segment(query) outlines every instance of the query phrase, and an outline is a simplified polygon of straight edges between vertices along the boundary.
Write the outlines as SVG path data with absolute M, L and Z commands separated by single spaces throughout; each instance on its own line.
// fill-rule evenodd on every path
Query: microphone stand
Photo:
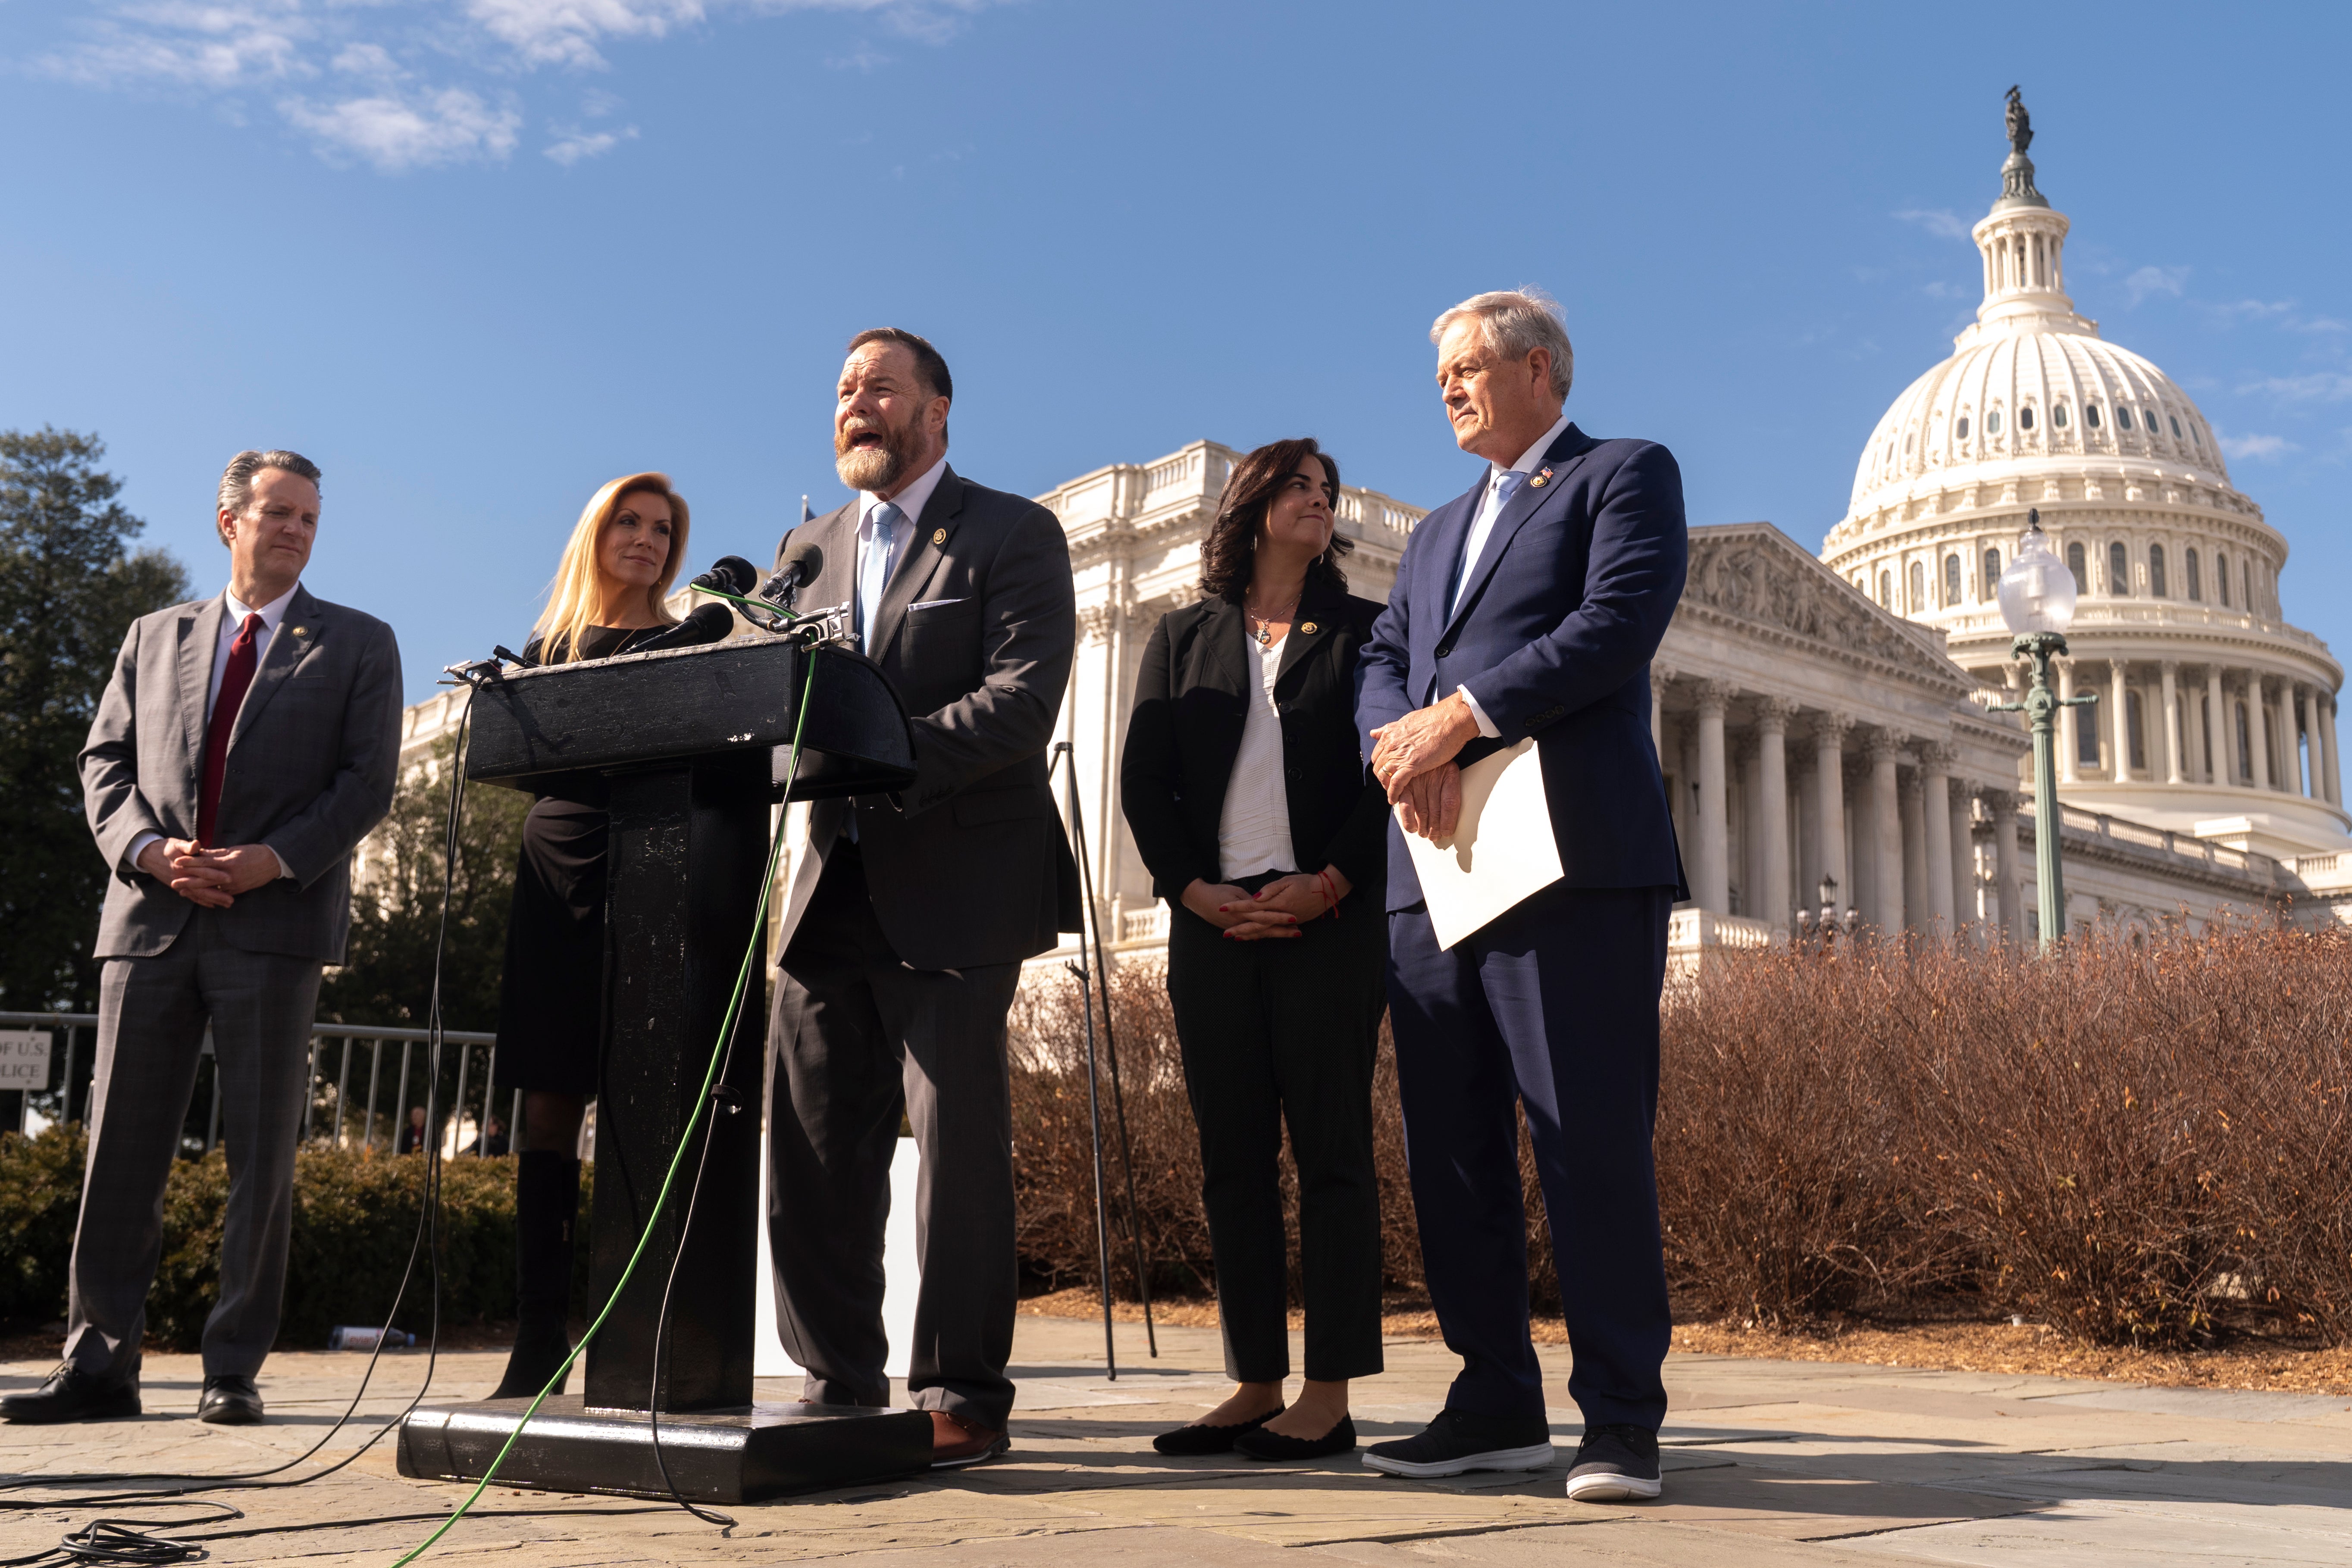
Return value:
M 1108 1360 L 1111 1330 L 1104 1166 L 1098 1109 L 1095 1109 L 1094 1011 L 1086 970 L 1087 955 L 1087 921 L 1095 919 L 1094 968 L 1102 1001 L 1103 1046 L 1109 1069 L 1128 1203 L 1129 1227 L 1139 1293 L 1144 1314 L 1150 1356 L 1157 1360 L 1156 1331 L 1150 1291 L 1148 1266 L 1134 1176 L 1130 1140 L 1113 1032 L 1106 952 L 1094 896 L 1072 743 L 1058 741 L 1052 749 L 1056 762 L 1066 761 L 1066 791 L 1082 893 L 1078 961 L 1068 967 L 1079 976 L 1086 1019 L 1090 1107 L 1094 1121 L 1098 1254 L 1102 1283 Z M 1112 1359 L 1110 1376 L 1116 1379 L 1116 1364 Z

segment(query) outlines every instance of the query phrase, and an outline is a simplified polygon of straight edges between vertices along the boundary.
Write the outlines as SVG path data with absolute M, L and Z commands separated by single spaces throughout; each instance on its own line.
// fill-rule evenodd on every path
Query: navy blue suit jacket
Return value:
M 1420 522 L 1402 557 L 1397 585 L 1358 662 L 1358 715 L 1369 760 L 1372 730 L 1468 685 L 1501 736 L 1474 740 L 1459 757 L 1464 765 L 1535 734 L 1566 887 L 1589 888 L 1673 887 L 1687 897 L 1650 724 L 1649 664 L 1678 603 L 1686 570 L 1686 528 L 1679 469 L 1667 448 L 1644 440 L 1595 440 L 1570 424 L 1503 510 L 1466 578 L 1458 615 L 1445 613 L 1449 590 L 1486 480 Z M 1423 897 L 1400 828 L 1391 818 L 1388 909 L 1411 908 Z

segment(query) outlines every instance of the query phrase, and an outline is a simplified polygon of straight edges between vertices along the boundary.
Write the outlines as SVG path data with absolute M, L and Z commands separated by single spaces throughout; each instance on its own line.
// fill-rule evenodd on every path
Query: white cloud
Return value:
M 511 108 L 494 108 L 470 90 L 451 88 L 409 99 L 389 94 L 360 98 L 320 105 L 296 98 L 278 105 L 288 121 L 310 133 L 325 153 L 353 156 L 386 173 L 465 162 L 502 162 L 512 153 L 522 116 Z
M 575 128 L 559 129 L 557 140 L 542 150 L 545 156 L 562 165 L 569 167 L 585 159 L 595 157 L 610 151 L 621 142 L 635 139 L 639 133 L 635 126 L 627 126 L 616 132 L 590 132 Z
M 866 17 L 890 34 L 932 46 L 949 41 L 982 8 L 1011 0 L 98 0 L 89 7 L 61 7 L 57 42 L 34 58 L 35 69 L 78 85 L 105 89 L 171 88 L 222 96 L 219 110 L 234 112 L 239 93 L 317 80 L 329 72 L 349 79 L 341 96 L 310 92 L 279 99 L 283 118 L 331 160 L 355 159 L 385 172 L 509 157 L 530 110 L 528 80 L 539 71 L 608 71 L 605 49 L 614 43 L 650 43 L 720 20 L 822 11 Z M 546 156 L 564 165 L 607 152 L 636 130 L 588 132 L 548 121 Z M 858 42 L 831 65 L 872 70 L 891 61 L 869 43 Z M 612 114 L 621 100 L 606 94 L 582 110 L 591 119 Z
M 2183 294 L 2189 271 L 2188 268 L 2164 268 L 2144 265 L 2124 279 L 2130 305 L 2136 307 L 2151 295 L 2161 294 L 2178 298 Z
M 2235 460 L 2270 460 L 2301 449 L 2294 443 L 2276 435 L 2259 434 L 2235 437 L 2224 435 L 2217 430 L 2216 437 L 2225 454 Z
M 1918 225 L 1935 237 L 1947 238 L 1966 238 L 1971 234 L 1970 225 L 1948 209 L 1906 209 L 1892 214 L 1896 219 Z
M 2352 374 L 2336 372 L 2320 372 L 2296 376 L 2266 378 L 2240 386 L 2239 393 L 2263 393 L 2286 402 L 2336 402 L 2352 399 Z

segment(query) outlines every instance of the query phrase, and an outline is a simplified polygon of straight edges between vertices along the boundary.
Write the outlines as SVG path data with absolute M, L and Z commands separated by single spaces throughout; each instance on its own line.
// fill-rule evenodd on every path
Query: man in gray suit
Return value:
M 1075 867 L 1048 788 L 1045 753 L 1072 667 L 1076 622 L 1069 552 L 1058 521 L 1031 500 L 968 483 L 945 462 L 951 379 L 937 350 L 914 333 L 886 328 L 854 337 L 837 389 L 836 466 L 854 500 L 786 536 L 819 546 L 823 564 L 797 598 L 805 606 L 849 604 L 861 647 L 890 679 L 913 719 L 918 778 L 898 795 L 816 803 L 782 919 L 781 970 L 771 1024 L 770 1223 L 781 1331 L 814 1403 L 887 1405 L 883 1254 L 891 1163 L 903 1112 L 918 1142 L 919 1284 L 908 1383 L 913 1403 L 932 1412 L 935 1467 L 976 1464 L 1005 1451 L 1016 1285 L 1005 1023 L 1024 959 L 1052 947 L 1077 916 Z
M 202 1420 L 247 1425 L 263 1417 L 254 1377 L 277 1333 L 289 1251 L 295 1148 L 307 1089 L 307 1048 L 323 964 L 341 962 L 349 920 L 349 861 L 355 845 L 387 813 L 395 784 L 402 689 L 394 633 L 373 617 L 313 598 L 299 585 L 319 526 L 319 468 L 291 451 L 242 452 L 221 480 L 216 524 L 232 563 L 225 595 L 158 612 L 132 623 L 80 759 L 89 822 L 112 873 L 94 955 L 102 961 L 98 1053 L 90 1098 L 88 1163 L 72 1261 L 65 1361 L 37 1390 L 0 1399 L 0 1417 L 25 1423 L 137 1415 L 144 1302 L 159 1260 L 163 1194 L 209 1024 L 217 1061 L 231 1187 L 225 1222 L 219 1299 L 204 1329 Z

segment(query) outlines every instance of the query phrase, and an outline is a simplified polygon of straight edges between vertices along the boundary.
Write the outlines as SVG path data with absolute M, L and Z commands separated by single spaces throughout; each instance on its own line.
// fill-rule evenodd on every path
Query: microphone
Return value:
M 691 589 L 713 589 L 740 596 L 750 595 L 759 580 L 757 569 L 740 556 L 728 555 L 720 558 L 708 570 L 691 580 L 688 585 Z
M 759 590 L 759 596 L 785 608 L 793 607 L 798 589 L 814 580 L 824 567 L 822 549 L 814 540 L 798 539 L 788 544 L 774 574 Z
M 631 654 L 717 643 L 727 638 L 733 627 L 733 614 L 727 605 L 712 603 L 700 605 L 682 622 L 627 649 Z

